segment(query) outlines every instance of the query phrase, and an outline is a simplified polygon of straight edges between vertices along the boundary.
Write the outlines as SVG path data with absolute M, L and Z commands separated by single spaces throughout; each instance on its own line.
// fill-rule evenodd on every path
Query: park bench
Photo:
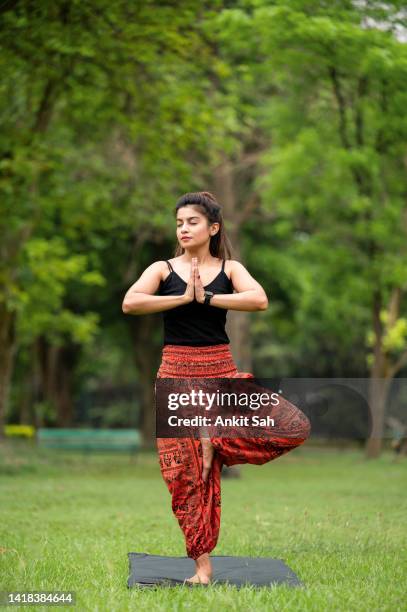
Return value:
M 141 434 L 139 430 L 133 429 L 98 429 L 84 428 L 80 429 L 54 428 L 39 428 L 37 431 L 37 442 L 40 447 L 57 449 L 62 450 L 71 450 L 82 451 L 86 454 L 92 452 L 129 452 L 133 454 L 141 448 Z

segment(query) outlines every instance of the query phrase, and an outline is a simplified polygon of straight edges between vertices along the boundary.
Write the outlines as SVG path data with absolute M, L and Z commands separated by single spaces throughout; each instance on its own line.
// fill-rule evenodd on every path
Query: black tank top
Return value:
M 164 345 L 169 344 L 195 346 L 205 346 L 230 343 L 225 327 L 228 310 L 209 305 L 201 304 L 195 300 L 187 304 L 181 305 L 163 312 L 164 336 Z M 159 284 L 158 295 L 181 295 L 185 293 L 187 284 L 173 269 L 169 261 L 167 261 L 171 273 Z M 221 271 L 205 288 L 216 294 L 229 294 L 234 292 L 233 284 L 224 271 L 225 260 L 223 260 Z

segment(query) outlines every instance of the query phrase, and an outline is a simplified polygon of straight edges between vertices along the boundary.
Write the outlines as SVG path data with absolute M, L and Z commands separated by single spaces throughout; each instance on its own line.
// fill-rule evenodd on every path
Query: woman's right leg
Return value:
M 237 437 L 210 437 L 211 442 L 224 464 L 228 466 L 247 463 L 261 465 L 277 458 L 304 443 L 310 434 L 311 425 L 307 416 L 297 407 L 281 397 L 278 405 L 273 407 L 272 413 L 275 423 L 275 427 L 267 427 L 263 428 L 264 437 L 249 437 L 243 438 Z

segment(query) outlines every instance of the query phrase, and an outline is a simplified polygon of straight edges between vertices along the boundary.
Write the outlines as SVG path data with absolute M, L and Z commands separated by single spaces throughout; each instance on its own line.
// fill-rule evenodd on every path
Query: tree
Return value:
M 407 287 L 406 208 L 407 185 L 405 180 L 407 123 L 405 119 L 407 70 L 406 47 L 391 34 L 372 27 L 368 29 L 360 26 L 364 11 L 343 2 L 341 11 L 325 9 L 324 3 L 312 3 L 316 11 L 311 15 L 301 11 L 302 4 L 298 2 L 297 8 L 281 6 L 263 7 L 256 12 L 257 32 L 261 39 L 260 47 L 270 57 L 269 68 L 280 91 L 268 110 L 269 127 L 274 135 L 273 149 L 263 159 L 264 165 L 273 169 L 262 181 L 264 197 L 274 208 L 293 222 L 301 246 L 298 250 L 305 256 L 301 263 L 310 262 L 319 273 L 312 291 L 316 305 L 327 301 L 323 294 L 329 287 L 333 310 L 344 301 L 355 305 L 356 313 L 364 308 L 370 310 L 370 322 L 366 333 L 374 354 L 368 361 L 371 379 L 370 396 L 373 421 L 373 432 L 366 449 L 368 456 L 377 456 L 380 451 L 383 433 L 385 400 L 389 381 L 406 362 L 406 311 L 401 299 Z M 330 271 L 336 282 L 321 283 L 321 268 L 325 269 L 324 280 Z M 380 377 L 387 380 L 380 394 L 376 382 Z M 345 281 L 337 283 L 338 270 Z

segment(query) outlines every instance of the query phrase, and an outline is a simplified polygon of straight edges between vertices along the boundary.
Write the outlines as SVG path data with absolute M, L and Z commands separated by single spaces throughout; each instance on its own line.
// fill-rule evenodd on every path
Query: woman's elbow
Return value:
M 125 299 L 122 303 L 122 312 L 125 314 L 129 314 L 130 312 L 130 307 L 128 303 L 127 303 Z
M 267 310 L 268 306 L 268 299 L 266 295 L 264 294 L 265 295 L 261 295 L 258 302 L 258 310 L 263 311 Z
M 138 314 L 136 305 L 134 302 L 134 297 L 132 301 L 131 301 L 125 297 L 122 303 L 122 312 L 125 314 Z

